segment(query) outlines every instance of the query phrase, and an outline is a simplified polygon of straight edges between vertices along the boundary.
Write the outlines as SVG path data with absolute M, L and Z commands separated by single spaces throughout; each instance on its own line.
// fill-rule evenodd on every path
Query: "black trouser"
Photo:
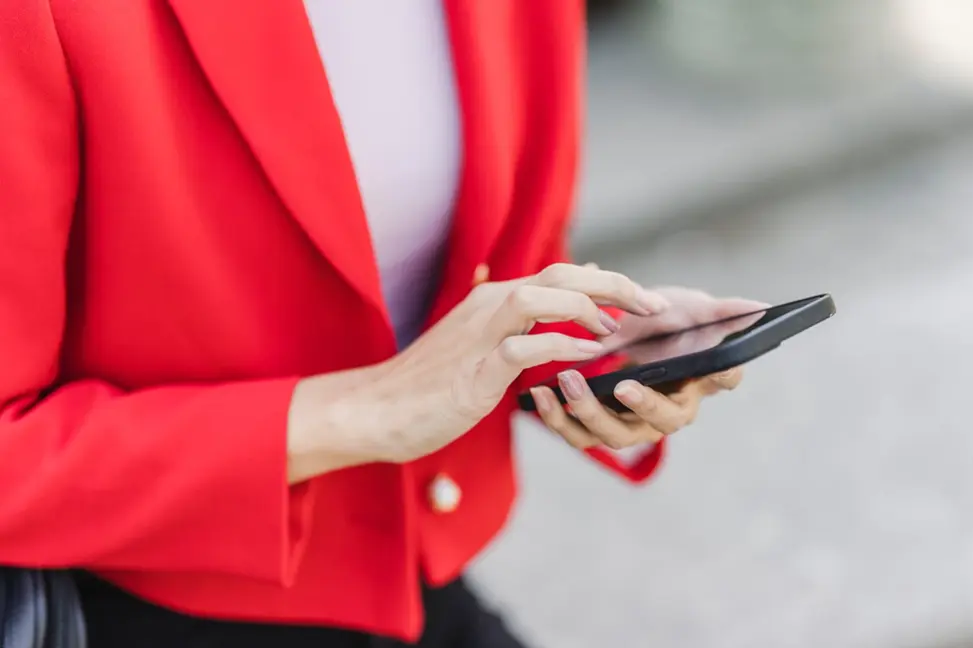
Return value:
M 396 648 L 409 644 L 341 629 L 226 622 L 200 619 L 172 612 L 140 600 L 105 582 L 82 573 L 78 579 L 89 635 L 89 648 L 204 648 L 215 647 L 238 648 Z M 426 629 L 418 646 L 422 648 L 524 648 L 523 644 L 511 635 L 497 615 L 486 609 L 461 579 L 439 589 L 425 588 L 423 597 L 426 614 Z

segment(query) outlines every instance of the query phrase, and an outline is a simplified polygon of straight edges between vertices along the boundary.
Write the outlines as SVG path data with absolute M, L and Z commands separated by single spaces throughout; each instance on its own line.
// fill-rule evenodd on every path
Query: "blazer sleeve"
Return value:
M 226 573 L 287 584 L 294 575 L 307 537 L 314 487 L 287 485 L 286 428 L 289 404 L 297 377 L 207 386 L 176 385 L 130 392 L 98 379 L 57 384 L 60 348 L 65 318 L 65 258 L 79 180 L 79 123 L 71 80 L 46 0 L 7 0 L 0 23 L 0 241 L 0 565 Z

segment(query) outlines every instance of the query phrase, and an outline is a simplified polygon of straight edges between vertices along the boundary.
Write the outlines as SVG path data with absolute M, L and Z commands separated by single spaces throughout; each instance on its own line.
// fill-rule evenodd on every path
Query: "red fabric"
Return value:
M 503 526 L 515 493 L 509 426 L 513 395 L 475 430 L 435 455 L 406 466 L 372 465 L 326 475 L 294 489 L 286 486 L 285 430 L 290 394 L 298 377 L 378 362 L 395 353 L 353 170 L 301 1 L 177 0 L 78 3 L 71 0 L 6 0 L 0 10 L 0 417 L 0 564 L 88 567 L 129 590 L 175 609 L 221 618 L 336 625 L 413 639 L 422 631 L 418 577 L 440 584 L 454 577 Z M 466 296 L 476 265 L 488 262 L 496 280 L 538 272 L 565 235 L 577 162 L 583 24 L 581 0 L 451 0 L 446 2 L 464 122 L 465 168 L 443 278 L 431 322 Z M 439 473 L 449 473 L 464 491 L 459 511 L 437 516 L 426 503 L 427 484 Z
M 642 484 L 651 478 L 659 467 L 665 455 L 665 438 L 659 442 L 653 445 L 633 462 L 629 463 L 619 458 L 609 449 L 600 447 L 590 448 L 584 451 L 588 456 L 633 484 Z

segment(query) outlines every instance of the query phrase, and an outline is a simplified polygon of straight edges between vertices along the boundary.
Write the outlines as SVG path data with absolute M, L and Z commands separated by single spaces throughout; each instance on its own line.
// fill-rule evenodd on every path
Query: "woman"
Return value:
M 516 392 L 603 348 L 599 339 L 619 331 L 631 336 L 753 307 L 749 302 L 717 301 L 692 291 L 648 292 L 621 275 L 565 264 L 566 225 L 575 185 L 580 111 L 583 12 L 580 0 L 367 2 L 198 0 L 6 0 L 0 14 L 0 405 L 0 564 L 77 570 L 92 646 L 366 646 L 386 637 L 427 646 L 519 645 L 459 580 L 464 567 L 503 526 L 515 493 L 509 426 Z M 576 371 L 558 376 L 578 419 L 569 418 L 546 387 L 535 391 L 545 423 L 576 447 L 648 445 L 649 451 L 627 476 L 646 478 L 660 458 L 662 436 L 689 422 L 701 397 L 738 382 L 737 373 L 695 383 L 670 399 L 630 382 L 617 391 L 634 413 L 620 418 L 599 407 Z M 598 447 L 591 455 L 623 471 Z

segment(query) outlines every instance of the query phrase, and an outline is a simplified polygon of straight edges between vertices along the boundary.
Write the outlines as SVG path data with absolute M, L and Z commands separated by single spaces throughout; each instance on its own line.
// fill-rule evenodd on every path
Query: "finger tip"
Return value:
M 671 302 L 664 296 L 661 293 L 647 289 L 639 285 L 636 299 L 638 306 L 642 308 L 648 315 L 654 315 L 662 313 L 671 307 Z
M 548 413 L 551 410 L 550 403 L 546 389 L 539 386 L 530 389 L 529 391 L 534 401 L 535 407 L 539 413 L 544 414 Z
M 772 304 L 760 300 L 756 300 L 745 298 L 734 297 L 720 300 L 728 308 L 743 313 L 764 310 L 771 308 Z
M 652 303 L 650 309 L 652 314 L 657 315 L 664 313 L 672 307 L 672 303 L 667 299 L 659 295 Z
M 627 403 L 635 403 L 640 401 L 644 398 L 643 391 L 644 389 L 642 385 L 632 380 L 625 380 L 617 384 L 613 390 L 613 394 L 621 401 Z

